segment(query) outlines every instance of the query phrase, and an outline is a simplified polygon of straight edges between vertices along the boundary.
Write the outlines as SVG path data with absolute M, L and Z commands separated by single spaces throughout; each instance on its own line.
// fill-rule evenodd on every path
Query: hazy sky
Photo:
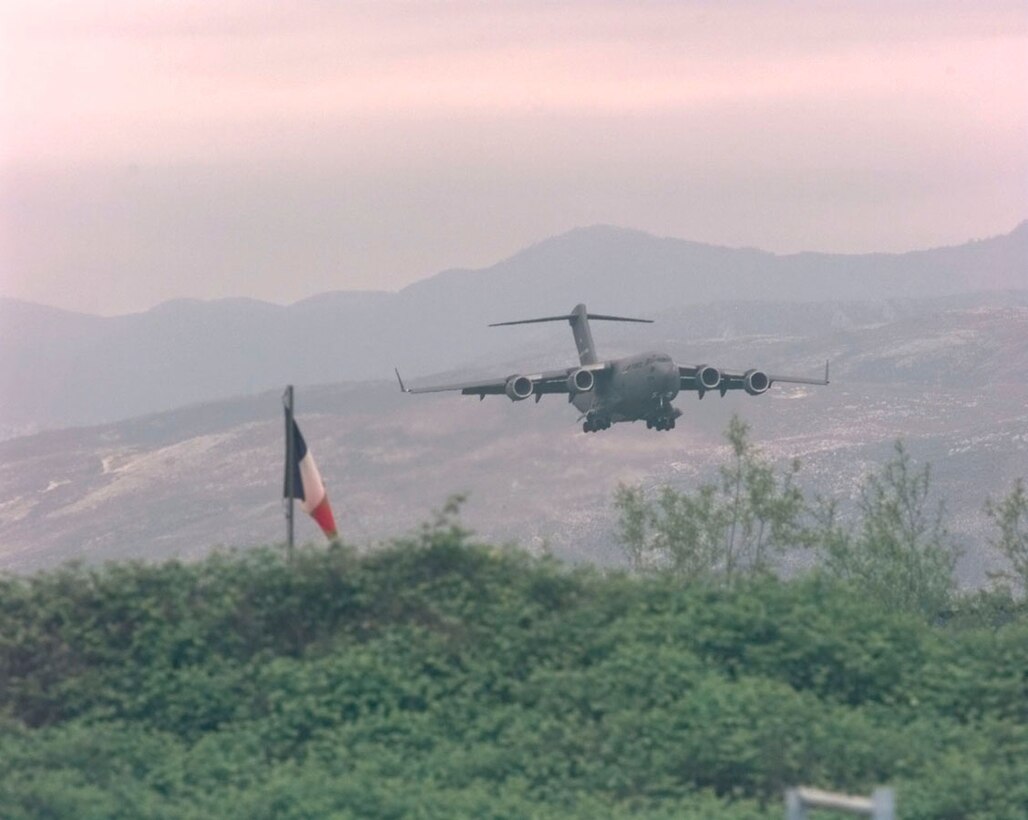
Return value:
M 285 303 L 329 289 L 394 289 L 446 267 L 487 265 L 534 241 L 582 224 L 609 223 L 702 241 L 783 251 L 908 250 L 1003 233 L 1028 216 L 1028 3 L 1017 2 L 619 2 L 392 2 L 213 0 L 0 0 L 0 295 L 108 314 L 143 309 L 171 297 L 249 296 Z

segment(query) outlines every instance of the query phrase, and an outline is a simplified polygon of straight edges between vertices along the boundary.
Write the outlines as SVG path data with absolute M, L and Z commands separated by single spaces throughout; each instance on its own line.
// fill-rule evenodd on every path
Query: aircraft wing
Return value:
M 424 393 L 458 391 L 464 395 L 478 395 L 481 399 L 488 395 L 506 395 L 509 386 L 514 380 L 531 380 L 532 392 L 522 389 L 528 385 L 519 384 L 524 394 L 519 398 L 526 398 L 531 395 L 535 395 L 537 401 L 543 394 L 566 394 L 570 392 L 568 378 L 578 370 L 591 371 L 595 377 L 610 368 L 610 362 L 603 362 L 532 374 L 514 374 L 504 377 L 475 381 L 420 387 L 406 387 L 397 369 L 396 374 L 402 391 L 406 393 Z
M 679 366 L 680 380 L 680 391 L 697 391 L 701 393 L 708 391 L 717 391 L 723 394 L 729 390 L 745 390 L 754 395 L 762 393 L 776 382 L 817 385 L 829 385 L 829 365 L 826 361 L 824 378 L 816 378 L 769 374 L 761 370 L 753 369 L 742 372 L 737 371 L 721 370 L 708 365 Z

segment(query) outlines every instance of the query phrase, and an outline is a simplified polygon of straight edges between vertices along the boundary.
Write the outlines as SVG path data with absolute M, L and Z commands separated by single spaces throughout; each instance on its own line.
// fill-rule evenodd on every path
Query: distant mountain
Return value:
M 619 481 L 694 486 L 727 457 L 720 434 L 733 411 L 752 424 L 754 441 L 779 462 L 802 459 L 801 480 L 809 492 L 850 500 L 864 473 L 889 458 L 894 440 L 902 437 L 916 460 L 932 462 L 934 487 L 950 508 L 952 530 L 967 550 L 960 571 L 965 583 L 980 583 L 997 560 L 986 545 L 984 497 L 1004 495 L 1028 464 L 1028 295 L 1001 294 L 918 302 L 788 305 L 740 303 L 664 311 L 654 326 L 597 325 L 595 338 L 603 353 L 639 348 L 641 338 L 681 360 L 818 373 L 826 356 L 833 361 L 833 382 L 828 388 L 775 388 L 765 396 L 679 396 L 684 415 L 673 433 L 655 433 L 637 423 L 590 436 L 580 432 L 572 409 L 559 397 L 514 404 L 501 397 L 483 402 L 452 395 L 403 396 L 391 380 L 301 388 L 297 396 L 302 428 L 325 476 L 344 536 L 361 544 L 396 535 L 425 521 L 450 493 L 471 491 L 465 521 L 493 543 L 512 539 L 530 548 L 549 548 L 571 560 L 616 561 L 611 496 Z M 0 442 L 0 568 L 30 569 L 73 557 L 94 561 L 118 557 L 156 558 L 200 555 L 216 544 L 246 545 L 282 539 L 281 475 L 283 452 L 280 389 L 265 394 L 194 406 L 91 428 L 55 431 Z M 455 372 L 456 377 L 566 361 L 573 348 L 566 326 L 516 344 L 509 336 L 507 353 Z M 321 537 L 305 518 L 299 524 L 300 539 Z
M 1009 234 L 953 247 L 898 254 L 836 255 L 806 253 L 780 256 L 756 250 L 724 248 L 610 227 L 582 228 L 542 242 L 484 270 L 448 270 L 396 293 L 327 293 L 284 307 L 245 299 L 172 301 L 144 313 L 106 318 L 78 314 L 0 298 L 0 438 L 43 429 L 104 422 L 235 395 L 250 394 L 288 383 L 307 384 L 386 377 L 398 363 L 412 376 L 486 361 L 549 338 L 550 328 L 534 328 L 512 333 L 485 329 L 487 321 L 551 314 L 583 301 L 598 310 L 703 317 L 724 309 L 697 307 L 721 301 L 832 302 L 860 299 L 882 302 L 978 292 L 1028 289 L 1028 222 Z M 735 307 L 739 318 L 755 313 Z M 732 319 L 734 332 L 747 332 Z

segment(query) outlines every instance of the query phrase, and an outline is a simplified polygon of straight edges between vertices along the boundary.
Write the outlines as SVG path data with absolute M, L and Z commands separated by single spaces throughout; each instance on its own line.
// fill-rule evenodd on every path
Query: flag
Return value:
M 292 424 L 293 445 L 292 450 L 292 465 L 287 463 L 286 470 L 292 470 L 292 497 L 301 501 L 301 508 L 315 520 L 329 539 L 336 539 L 337 531 L 332 510 L 319 472 L 312 455 L 309 451 L 295 419 Z M 288 499 L 290 490 L 288 471 L 283 495 Z

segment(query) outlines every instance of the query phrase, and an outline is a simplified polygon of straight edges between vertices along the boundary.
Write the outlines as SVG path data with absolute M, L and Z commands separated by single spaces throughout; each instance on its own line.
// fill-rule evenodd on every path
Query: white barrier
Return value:
M 808 809 L 821 808 L 868 816 L 874 820 L 895 820 L 895 795 L 893 789 L 885 787 L 876 789 L 870 798 L 833 793 L 805 787 L 786 790 L 786 820 L 806 820 Z

